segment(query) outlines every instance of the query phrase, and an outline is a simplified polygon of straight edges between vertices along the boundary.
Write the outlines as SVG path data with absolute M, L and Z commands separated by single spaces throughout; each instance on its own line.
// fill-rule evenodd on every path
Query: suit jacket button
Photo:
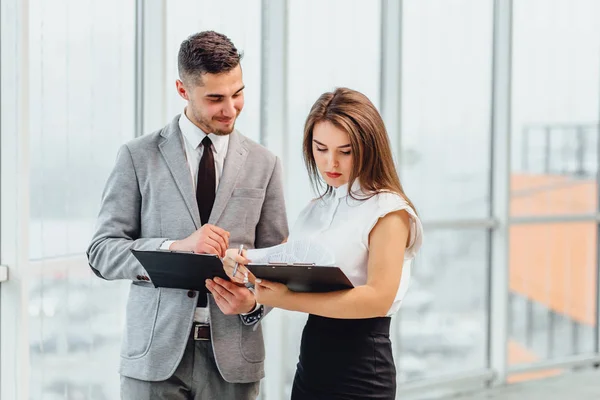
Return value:
M 197 295 L 196 294 L 194 291 L 190 290 L 187 294 L 189 298 L 193 298 Z

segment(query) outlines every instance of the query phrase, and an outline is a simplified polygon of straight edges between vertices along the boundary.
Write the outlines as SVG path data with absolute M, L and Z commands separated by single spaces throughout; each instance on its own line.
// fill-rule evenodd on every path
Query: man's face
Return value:
M 236 120 L 244 105 L 244 87 L 241 67 L 239 65 L 227 73 L 217 74 L 211 74 L 207 73 L 202 75 L 200 84 L 191 82 L 184 83 L 178 79 L 176 83 L 178 94 L 187 101 L 186 114 L 191 121 L 206 133 L 213 133 L 219 135 L 228 135 L 233 131 Z

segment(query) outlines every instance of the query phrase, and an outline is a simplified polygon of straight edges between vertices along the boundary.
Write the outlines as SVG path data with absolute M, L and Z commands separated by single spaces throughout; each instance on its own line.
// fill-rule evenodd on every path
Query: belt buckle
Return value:
M 194 326 L 193 339 L 196 341 L 207 341 L 211 340 L 209 338 L 201 337 L 200 336 L 200 328 L 209 328 L 209 325 L 207 324 L 196 323 Z

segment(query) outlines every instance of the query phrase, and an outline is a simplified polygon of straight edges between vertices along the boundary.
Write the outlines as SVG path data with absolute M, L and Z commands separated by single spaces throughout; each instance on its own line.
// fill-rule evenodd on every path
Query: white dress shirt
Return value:
M 194 188 L 196 190 L 199 163 L 203 153 L 204 147 L 201 143 L 204 138 L 208 136 L 212 142 L 212 147 L 215 164 L 216 178 L 216 183 L 215 190 L 217 189 L 222 172 L 229 143 L 229 135 L 216 135 L 212 133 L 208 134 L 205 133 L 187 118 L 184 111 L 181 115 L 179 121 L 179 127 L 183 135 L 184 141 L 185 152 Z
M 216 185 L 215 190 L 217 189 L 222 172 L 229 143 L 229 135 L 216 135 L 212 133 L 207 134 L 190 121 L 186 115 L 184 110 L 179 119 L 179 127 L 183 136 L 184 149 L 188 166 L 190 170 L 190 177 L 193 183 L 194 193 L 196 192 L 197 179 L 199 167 L 199 163 L 205 147 L 200 143 L 207 136 L 211 139 L 212 143 L 211 149 L 212 149 L 214 158 L 216 175 Z M 209 320 L 208 309 L 197 307 L 195 312 L 194 319 L 195 322 L 208 323 Z M 160 248 L 163 249 L 168 249 L 174 240 L 164 241 Z
M 400 284 L 394 301 L 387 315 L 391 315 L 397 311 L 409 285 L 412 262 L 422 243 L 422 226 L 419 218 L 403 197 L 398 194 L 387 191 L 380 192 L 367 200 L 356 200 L 347 195 L 348 185 L 346 184 L 334 189 L 333 193 L 323 198 L 311 201 L 308 205 L 300 214 L 291 232 L 289 240 L 308 239 L 315 240 L 325 245 L 335 256 L 336 264 L 346 275 L 354 287 L 367 284 L 369 245 L 369 234 L 380 218 L 391 212 L 404 210 L 409 214 L 410 224 L 409 244 L 405 251 Z M 357 179 L 351 188 L 354 195 L 360 199 L 363 194 Z

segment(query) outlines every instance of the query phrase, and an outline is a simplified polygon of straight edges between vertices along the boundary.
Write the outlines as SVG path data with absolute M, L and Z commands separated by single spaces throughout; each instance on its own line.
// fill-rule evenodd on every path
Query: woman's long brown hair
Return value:
M 360 200 L 368 198 L 383 190 L 388 190 L 401 195 L 414 210 L 414 206 L 404 192 L 394 165 L 390 143 L 384 123 L 379 113 L 369 99 L 361 93 L 347 88 L 338 88 L 333 92 L 329 92 L 322 94 L 312 107 L 305 123 L 303 145 L 303 157 L 312 183 L 319 194 L 323 182 L 316 164 L 313 153 L 313 131 L 316 124 L 327 121 L 348 134 L 350 141 L 353 160 L 353 166 L 348 185 L 348 195 L 355 199 Z M 351 191 L 355 179 L 359 179 L 362 189 L 366 194 L 367 198 L 356 198 Z M 320 194 L 321 197 L 331 192 L 333 188 L 327 185 L 325 192 Z

